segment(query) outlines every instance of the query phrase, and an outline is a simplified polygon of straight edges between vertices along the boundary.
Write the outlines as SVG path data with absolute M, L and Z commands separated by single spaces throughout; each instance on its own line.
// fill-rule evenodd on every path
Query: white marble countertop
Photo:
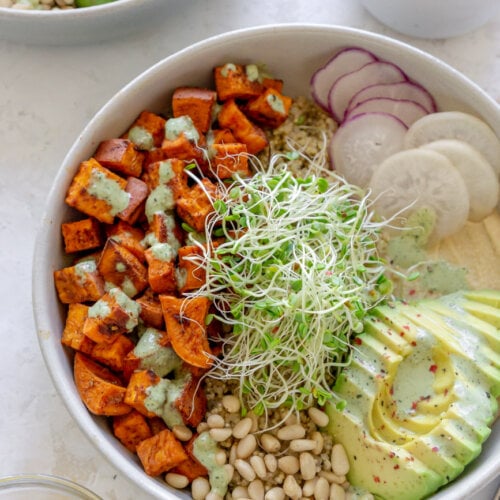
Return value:
M 0 343 L 0 476 L 25 472 L 36 472 L 63 476 L 85 485 L 107 500 L 145 498 L 142 494 L 99 455 L 72 420 L 51 382 L 38 346 L 31 308 L 31 266 L 35 234 L 48 190 L 66 152 L 88 120 L 117 90 L 149 66 L 177 50 L 208 36 L 239 28 L 271 23 L 304 22 L 345 25 L 386 34 L 410 43 L 442 59 L 476 82 L 494 98 L 500 102 L 500 15 L 475 32 L 452 39 L 437 41 L 423 40 L 401 36 L 377 22 L 354 1 L 336 0 L 254 0 L 247 2 L 220 0 L 172 1 L 168 16 L 156 22 L 154 30 L 141 32 L 131 37 L 94 45 L 63 47 L 30 46 L 0 41 L 0 292 L 1 300 Z M 493 498 L 491 487 L 474 496 L 479 500 Z

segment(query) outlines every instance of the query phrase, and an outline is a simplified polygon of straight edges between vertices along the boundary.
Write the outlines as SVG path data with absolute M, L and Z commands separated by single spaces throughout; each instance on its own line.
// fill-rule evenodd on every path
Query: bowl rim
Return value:
M 158 481 L 143 481 L 139 483 L 133 479 L 135 469 L 128 459 L 118 453 L 114 453 L 105 437 L 101 435 L 97 425 L 80 399 L 74 394 L 74 382 L 68 378 L 60 378 L 55 370 L 58 351 L 54 342 L 47 342 L 48 328 L 45 288 L 46 284 L 36 272 L 41 269 L 41 273 L 48 272 L 41 267 L 50 251 L 50 245 L 45 240 L 46 224 L 51 224 L 50 216 L 61 203 L 61 199 L 56 196 L 58 187 L 74 168 L 70 161 L 90 138 L 92 130 L 102 117 L 107 115 L 109 111 L 130 99 L 129 92 L 177 60 L 200 50 L 212 50 L 240 37 L 250 38 L 277 33 L 303 34 L 308 32 L 336 34 L 340 36 L 354 37 L 358 36 L 383 48 L 401 49 L 436 69 L 444 71 L 472 90 L 483 106 L 494 110 L 495 125 L 491 124 L 496 133 L 500 135 L 500 106 L 478 85 L 450 65 L 423 50 L 391 37 L 357 28 L 335 25 L 304 23 L 285 23 L 283 24 L 269 24 L 234 30 L 211 36 L 169 55 L 139 74 L 123 87 L 101 107 L 83 129 L 65 156 L 57 172 L 48 195 L 40 225 L 37 231 L 33 256 L 32 293 L 33 312 L 38 340 L 47 369 L 57 391 L 61 397 L 65 406 L 84 434 L 107 460 L 122 473 L 127 479 L 157 498 L 175 499 L 180 497 L 170 492 L 167 485 Z M 488 483 L 500 474 L 500 464 L 492 460 L 475 472 L 473 478 L 467 478 L 467 488 L 456 479 L 443 490 L 438 491 L 432 498 L 438 499 L 444 492 L 447 499 L 456 498 L 464 498 L 466 493 L 476 491 Z

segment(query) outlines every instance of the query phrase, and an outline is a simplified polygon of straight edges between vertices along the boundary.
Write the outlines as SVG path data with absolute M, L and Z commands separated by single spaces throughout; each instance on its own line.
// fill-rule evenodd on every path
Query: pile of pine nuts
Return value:
M 203 422 L 196 429 L 198 433 L 207 432 L 218 443 L 219 449 L 216 455 L 217 464 L 223 466 L 230 481 L 226 499 L 276 500 L 308 498 L 318 500 L 343 500 L 351 497 L 346 476 L 349 470 L 349 462 L 342 444 L 334 444 L 331 435 L 322 431 L 329 423 L 328 415 L 318 408 L 312 408 L 286 417 L 285 411 L 277 410 L 266 420 L 251 413 L 242 418 L 239 398 L 228 393 L 208 399 L 213 403 Z M 207 478 L 201 477 L 194 480 L 191 485 L 191 493 L 194 500 L 223 500 L 212 492 Z M 189 482 L 186 477 L 175 473 L 166 473 L 165 480 L 171 487 L 186 488 Z M 172 429 L 178 438 L 185 441 L 192 436 L 190 429 L 180 427 Z M 374 497 L 367 495 L 366 500 Z
M 0 7 L 10 8 L 20 10 L 58 10 L 73 9 L 75 8 L 75 4 L 74 0 L 0 0 Z

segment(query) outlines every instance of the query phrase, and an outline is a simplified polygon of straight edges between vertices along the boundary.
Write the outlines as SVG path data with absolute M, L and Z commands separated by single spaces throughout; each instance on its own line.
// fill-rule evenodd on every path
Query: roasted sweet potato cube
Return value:
M 145 234 L 143 230 L 139 227 L 130 225 L 129 223 L 120 220 L 112 225 L 107 227 L 106 233 L 109 238 L 128 250 L 138 258 L 142 262 L 146 261 L 144 256 L 145 248 L 143 241 Z
M 284 83 L 283 80 L 266 77 L 262 79 L 262 84 L 265 90 L 266 89 L 271 88 L 275 90 L 280 93 L 282 93 Z
M 113 222 L 115 215 L 127 208 L 130 196 L 126 189 L 127 181 L 101 165 L 93 157 L 90 160 L 82 162 L 77 173 L 73 179 L 66 196 L 66 203 L 85 214 L 94 217 L 101 222 L 109 224 Z
M 171 293 L 175 292 L 177 288 L 175 259 L 176 253 L 172 247 L 167 243 L 157 243 L 147 250 L 145 254 L 148 265 L 148 279 L 149 285 L 154 292 L 159 293 Z
M 275 128 L 282 124 L 287 119 L 292 102 L 291 98 L 283 95 L 273 88 L 267 88 L 265 92 L 254 99 L 250 100 L 245 107 L 245 113 L 254 121 L 264 126 Z
M 54 271 L 54 280 L 59 299 L 63 303 L 67 304 L 74 303 L 93 302 L 99 299 L 105 292 L 104 282 L 96 267 L 95 260 L 84 260 L 74 265 L 58 270 Z
M 148 150 L 160 146 L 164 136 L 165 119 L 159 115 L 146 110 L 141 112 L 128 131 L 126 137 L 134 143 L 139 149 Z
M 225 179 L 230 178 L 237 174 L 242 177 L 249 177 L 251 174 L 248 161 L 247 146 L 242 143 L 226 143 L 222 144 L 212 144 L 209 149 L 211 158 L 210 163 L 210 170 L 220 179 Z
M 212 120 L 213 109 L 216 102 L 217 96 L 216 92 L 210 89 L 193 87 L 179 87 L 174 91 L 172 99 L 172 109 L 174 117 L 179 117 L 185 115 L 189 116 L 192 120 L 194 125 L 201 133 L 205 133 L 209 130 Z
M 160 330 L 164 329 L 164 320 L 160 302 L 158 297 L 150 287 L 135 301 L 140 305 L 140 318 L 146 326 L 150 326 Z
M 204 297 L 186 298 L 179 298 L 167 295 L 161 295 L 159 296 L 164 316 L 167 332 L 173 348 L 179 357 L 187 363 L 200 368 L 209 368 L 213 363 L 210 347 L 207 339 L 205 321 L 210 303 L 208 299 Z
M 147 269 L 135 255 L 119 243 L 109 237 L 104 247 L 97 265 L 100 274 L 107 283 L 111 283 L 119 287 L 131 297 L 135 296 L 142 291 L 148 286 L 147 275 Z
M 133 372 L 128 383 L 124 400 L 129 405 L 134 408 L 143 415 L 148 417 L 152 417 L 156 415 L 155 413 L 149 410 L 146 406 L 146 401 L 148 397 L 148 390 L 153 387 L 161 383 L 160 377 L 150 370 L 140 370 Z
M 210 131 L 207 135 L 207 143 L 211 145 L 212 144 L 216 144 L 233 143 L 237 142 L 231 130 L 227 129 L 216 129 Z
M 191 141 L 183 132 L 179 136 L 174 139 L 165 138 L 162 143 L 161 147 L 167 158 L 171 159 L 174 158 L 181 160 L 187 163 L 196 163 L 200 166 L 206 162 L 204 147 L 207 145 L 203 135 L 198 141 Z
M 90 354 L 95 344 L 91 339 L 84 335 L 83 331 L 83 327 L 89 307 L 83 304 L 75 303 L 69 305 L 65 323 L 65 326 L 62 334 L 61 343 L 77 351 L 83 352 L 85 354 Z
M 184 448 L 188 456 L 188 459 L 172 469 L 172 471 L 186 476 L 191 483 L 195 478 L 208 475 L 208 470 L 199 462 L 195 456 L 194 451 L 194 444 L 195 440 L 199 437 L 199 434 L 195 434 L 184 446 Z
M 93 218 L 84 219 L 72 222 L 62 223 L 61 228 L 66 253 L 71 253 L 98 248 L 103 245 L 103 236 L 101 226 L 97 220 Z
M 81 398 L 88 409 L 93 413 L 99 415 L 113 416 L 126 414 L 131 411 L 131 407 L 124 402 L 124 399 L 126 390 L 123 386 L 120 378 L 112 373 L 110 370 L 100 365 L 81 353 L 76 352 L 74 360 L 74 373 L 75 383 Z
M 139 311 L 139 305 L 118 288 L 113 288 L 88 309 L 88 313 L 83 326 L 83 333 L 97 343 L 112 343 L 120 334 L 129 333 L 138 325 Z
M 149 188 L 152 191 L 161 186 L 168 186 L 172 191 L 174 202 L 188 187 L 188 178 L 185 169 L 185 162 L 174 158 L 151 163 L 146 167 L 142 178 Z
M 199 382 L 199 378 L 190 375 L 179 397 L 174 402 L 174 406 L 179 412 L 185 424 L 191 427 L 196 427 L 203 419 L 206 413 L 207 407 L 207 399 L 204 391 Z
M 128 450 L 135 453 L 137 445 L 142 441 L 149 438 L 153 435 L 145 417 L 135 410 L 133 410 L 129 413 L 121 416 L 117 416 L 113 418 L 113 433 Z
M 147 233 L 146 238 L 151 244 L 162 243 L 169 243 L 174 248 L 178 248 L 182 243 L 184 236 L 181 227 L 178 225 L 173 213 L 158 212 L 153 214 L 149 222 L 149 226 L 150 232 Z
M 268 146 L 268 140 L 263 130 L 249 120 L 241 110 L 232 98 L 224 103 L 218 115 L 218 122 L 221 127 L 230 129 L 237 141 L 246 144 L 248 153 L 253 154 L 257 154 Z
M 145 203 L 149 193 L 149 189 L 143 181 L 134 177 L 128 177 L 125 191 L 129 194 L 129 203 L 125 209 L 117 214 L 117 217 L 126 222 L 133 224 L 137 221 L 144 212 Z
M 178 273 L 180 277 L 178 280 L 179 292 L 182 293 L 200 288 L 205 283 L 206 277 L 206 273 L 205 269 L 201 263 L 201 257 L 204 255 L 202 249 L 196 245 L 189 245 L 178 248 Z
M 217 187 L 208 178 L 203 178 L 201 182 L 203 187 L 196 183 L 191 189 L 178 199 L 176 207 L 178 215 L 182 219 L 190 226 L 199 232 L 203 232 L 205 228 L 205 223 L 209 214 L 213 212 L 213 201 L 217 196 Z
M 156 417 L 148 417 L 147 420 L 153 435 L 155 435 L 168 428 L 167 427 L 167 426 L 162 418 L 160 417 L 154 416 Z
M 174 435 L 169 429 L 165 429 L 157 434 L 143 441 L 137 445 L 137 454 L 143 466 L 146 473 L 151 476 L 155 476 L 168 471 L 188 458 L 181 443 L 176 439 Z
M 127 383 L 129 382 L 131 377 L 134 372 L 140 369 L 141 363 L 141 358 L 135 355 L 134 350 L 132 350 L 124 357 L 123 364 L 123 368 L 122 373 L 124 381 Z
M 95 152 L 94 157 L 100 164 L 120 174 L 127 176 L 140 177 L 142 170 L 142 165 L 144 158 L 144 153 L 138 151 L 132 142 L 127 139 L 119 138 L 115 138 L 102 141 Z
M 121 372 L 124 370 L 125 358 L 129 352 L 133 350 L 135 345 L 134 342 L 124 335 L 123 334 L 118 336 L 110 343 L 103 342 L 101 343 L 95 344 L 90 355 L 91 358 L 107 366 L 116 372 Z
M 259 95 L 262 91 L 262 84 L 256 79 L 250 78 L 247 73 L 246 67 L 238 64 L 227 63 L 226 65 L 215 67 L 214 72 L 215 85 L 218 97 L 220 101 L 225 101 L 231 99 L 241 99 L 246 100 Z

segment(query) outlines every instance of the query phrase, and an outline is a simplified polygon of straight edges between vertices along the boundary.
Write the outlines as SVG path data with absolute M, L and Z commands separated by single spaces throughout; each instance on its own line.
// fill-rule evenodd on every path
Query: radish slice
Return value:
M 416 102 L 409 100 L 400 100 L 388 98 L 373 98 L 362 102 L 350 110 L 348 109 L 345 116 L 346 120 L 359 114 L 373 112 L 380 112 L 390 114 L 398 118 L 408 127 L 412 125 L 417 120 L 428 114 L 425 108 Z
M 363 101 L 377 97 L 385 98 L 411 100 L 421 105 L 430 113 L 436 112 L 437 108 L 433 97 L 428 91 L 419 85 L 413 82 L 403 82 L 371 85 L 364 88 L 355 94 L 352 98 L 348 106 L 348 111 Z
M 392 63 L 378 61 L 367 64 L 361 68 L 338 78 L 329 91 L 328 102 L 330 111 L 335 119 L 340 122 L 344 119 L 345 112 L 352 97 L 363 88 L 369 85 L 384 83 L 393 83 L 407 81 L 407 77 L 402 70 Z
M 380 215 L 386 218 L 390 218 L 397 215 L 407 216 L 414 211 L 424 207 L 431 208 L 436 214 L 436 224 L 431 236 L 431 240 L 441 239 L 459 230 L 466 222 L 469 211 L 469 203 L 468 190 L 462 177 L 458 171 L 446 157 L 434 151 L 423 149 L 410 149 L 394 154 L 381 163 L 374 173 L 369 184 L 372 191 L 371 196 L 374 201 L 374 209 Z
M 493 167 L 497 175 L 500 175 L 500 142 L 494 132 L 485 122 L 478 118 L 469 114 L 455 111 L 449 112 L 441 112 L 428 115 L 416 121 L 409 129 L 405 138 L 405 148 L 415 148 L 427 143 L 442 139 L 456 139 L 466 142 L 480 152 Z
M 344 122 L 338 129 L 332 138 L 329 148 L 330 159 L 336 172 L 345 178 L 347 182 L 365 188 L 368 184 L 375 168 L 385 159 L 391 155 L 403 149 L 403 143 L 407 128 L 403 123 L 392 115 L 381 113 L 365 113 Z
M 499 198 L 499 186 L 494 169 L 478 151 L 468 144 L 462 141 L 448 139 L 444 139 L 423 145 L 422 148 L 434 151 L 447 157 L 462 176 L 468 189 L 470 203 L 469 220 L 479 222 L 487 216 L 494 210 Z
M 310 84 L 313 98 L 323 109 L 328 110 L 328 94 L 335 81 L 342 76 L 358 69 L 369 63 L 378 60 L 375 56 L 366 50 L 358 48 L 348 48 L 339 52 L 322 67 L 313 74 Z

